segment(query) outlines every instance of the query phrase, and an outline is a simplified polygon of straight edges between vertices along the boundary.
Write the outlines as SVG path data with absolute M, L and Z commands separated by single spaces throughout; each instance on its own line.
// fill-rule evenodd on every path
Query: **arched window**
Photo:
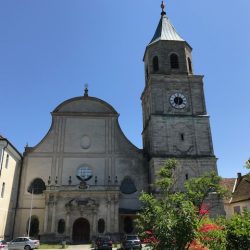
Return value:
M 188 59 L 188 65 L 189 73 L 192 74 L 193 72 L 192 67 L 192 63 L 190 58 L 188 57 L 187 61 Z
M 63 234 L 65 231 L 65 221 L 62 219 L 61 218 L 58 222 L 58 229 L 57 230 L 59 234 Z
M 98 233 L 104 233 L 105 229 L 105 223 L 104 219 L 99 219 L 98 222 Z
M 28 232 L 30 237 L 34 237 L 37 238 L 39 233 L 39 220 L 37 216 L 33 215 L 32 217 L 31 215 L 31 222 L 30 219 L 28 219 L 27 224 L 27 229 L 26 227 L 27 233 L 28 235 Z
M 34 179 L 28 189 L 28 192 L 31 193 L 33 192 L 33 194 L 42 194 L 45 189 L 46 191 L 46 187 L 44 182 L 41 178 L 37 178 L 35 179 Z
M 122 182 L 120 188 L 121 192 L 125 194 L 131 194 L 136 192 L 137 190 L 135 185 L 133 181 L 130 177 L 126 177 Z
M 158 58 L 156 55 L 153 59 L 153 68 L 154 72 L 157 72 L 159 69 L 159 65 Z
M 170 64 L 172 69 L 178 69 L 179 67 L 179 62 L 178 55 L 174 53 L 172 55 L 171 53 L 170 60 Z
M 131 217 L 128 216 L 124 218 L 124 232 L 128 234 L 132 233 L 134 228 L 133 225 L 133 221 Z

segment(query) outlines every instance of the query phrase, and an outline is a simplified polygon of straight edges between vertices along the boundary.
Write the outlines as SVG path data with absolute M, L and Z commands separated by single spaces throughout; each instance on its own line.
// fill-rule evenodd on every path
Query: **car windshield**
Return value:
M 111 240 L 110 237 L 106 236 L 108 237 L 101 237 L 97 238 L 97 241 L 110 241 Z
M 138 236 L 134 235 L 128 235 L 127 238 L 127 240 L 139 240 Z

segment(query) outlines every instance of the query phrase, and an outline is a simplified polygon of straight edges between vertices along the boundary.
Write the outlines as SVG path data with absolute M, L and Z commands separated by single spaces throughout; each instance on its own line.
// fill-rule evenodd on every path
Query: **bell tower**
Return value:
M 192 47 L 178 34 L 165 13 L 163 1 L 161 6 L 162 10 L 160 20 L 154 35 L 147 47 L 143 59 L 145 67 L 145 86 L 141 96 L 143 115 L 143 148 L 148 158 L 150 173 L 150 182 L 153 183 L 157 172 L 167 159 L 174 158 L 180 162 L 181 166 L 178 176 L 178 185 L 181 189 L 185 180 L 194 177 L 198 177 L 204 173 L 212 170 L 217 171 L 216 162 L 216 158 L 214 154 L 209 119 L 206 109 L 203 86 L 203 75 L 194 75 L 192 59 Z

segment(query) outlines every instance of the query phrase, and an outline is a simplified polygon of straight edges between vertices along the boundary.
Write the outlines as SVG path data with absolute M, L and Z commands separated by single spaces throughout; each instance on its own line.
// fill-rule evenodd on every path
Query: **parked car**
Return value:
M 112 250 L 112 244 L 113 244 L 112 240 L 110 236 L 100 236 L 96 239 L 95 244 L 95 250 Z
M 141 242 L 138 236 L 139 235 L 125 235 L 125 236 L 121 243 L 121 249 L 124 250 L 132 250 L 137 249 L 141 250 L 142 248 Z
M 8 246 L 6 241 L 4 240 L 0 240 L 0 250 L 8 250 Z
M 38 240 L 33 240 L 29 237 L 18 237 L 18 238 L 11 240 L 13 241 L 8 242 L 8 249 L 11 250 L 28 250 L 35 249 L 39 248 L 40 244 L 40 241 Z

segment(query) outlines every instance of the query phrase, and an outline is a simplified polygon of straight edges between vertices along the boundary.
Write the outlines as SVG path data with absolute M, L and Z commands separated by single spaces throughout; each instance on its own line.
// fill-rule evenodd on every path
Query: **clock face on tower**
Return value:
M 176 94 L 171 95 L 170 99 L 170 103 L 172 106 L 173 107 L 177 109 L 182 109 L 186 106 L 187 102 L 187 100 L 185 96 L 183 94 L 179 93 L 174 93 Z

